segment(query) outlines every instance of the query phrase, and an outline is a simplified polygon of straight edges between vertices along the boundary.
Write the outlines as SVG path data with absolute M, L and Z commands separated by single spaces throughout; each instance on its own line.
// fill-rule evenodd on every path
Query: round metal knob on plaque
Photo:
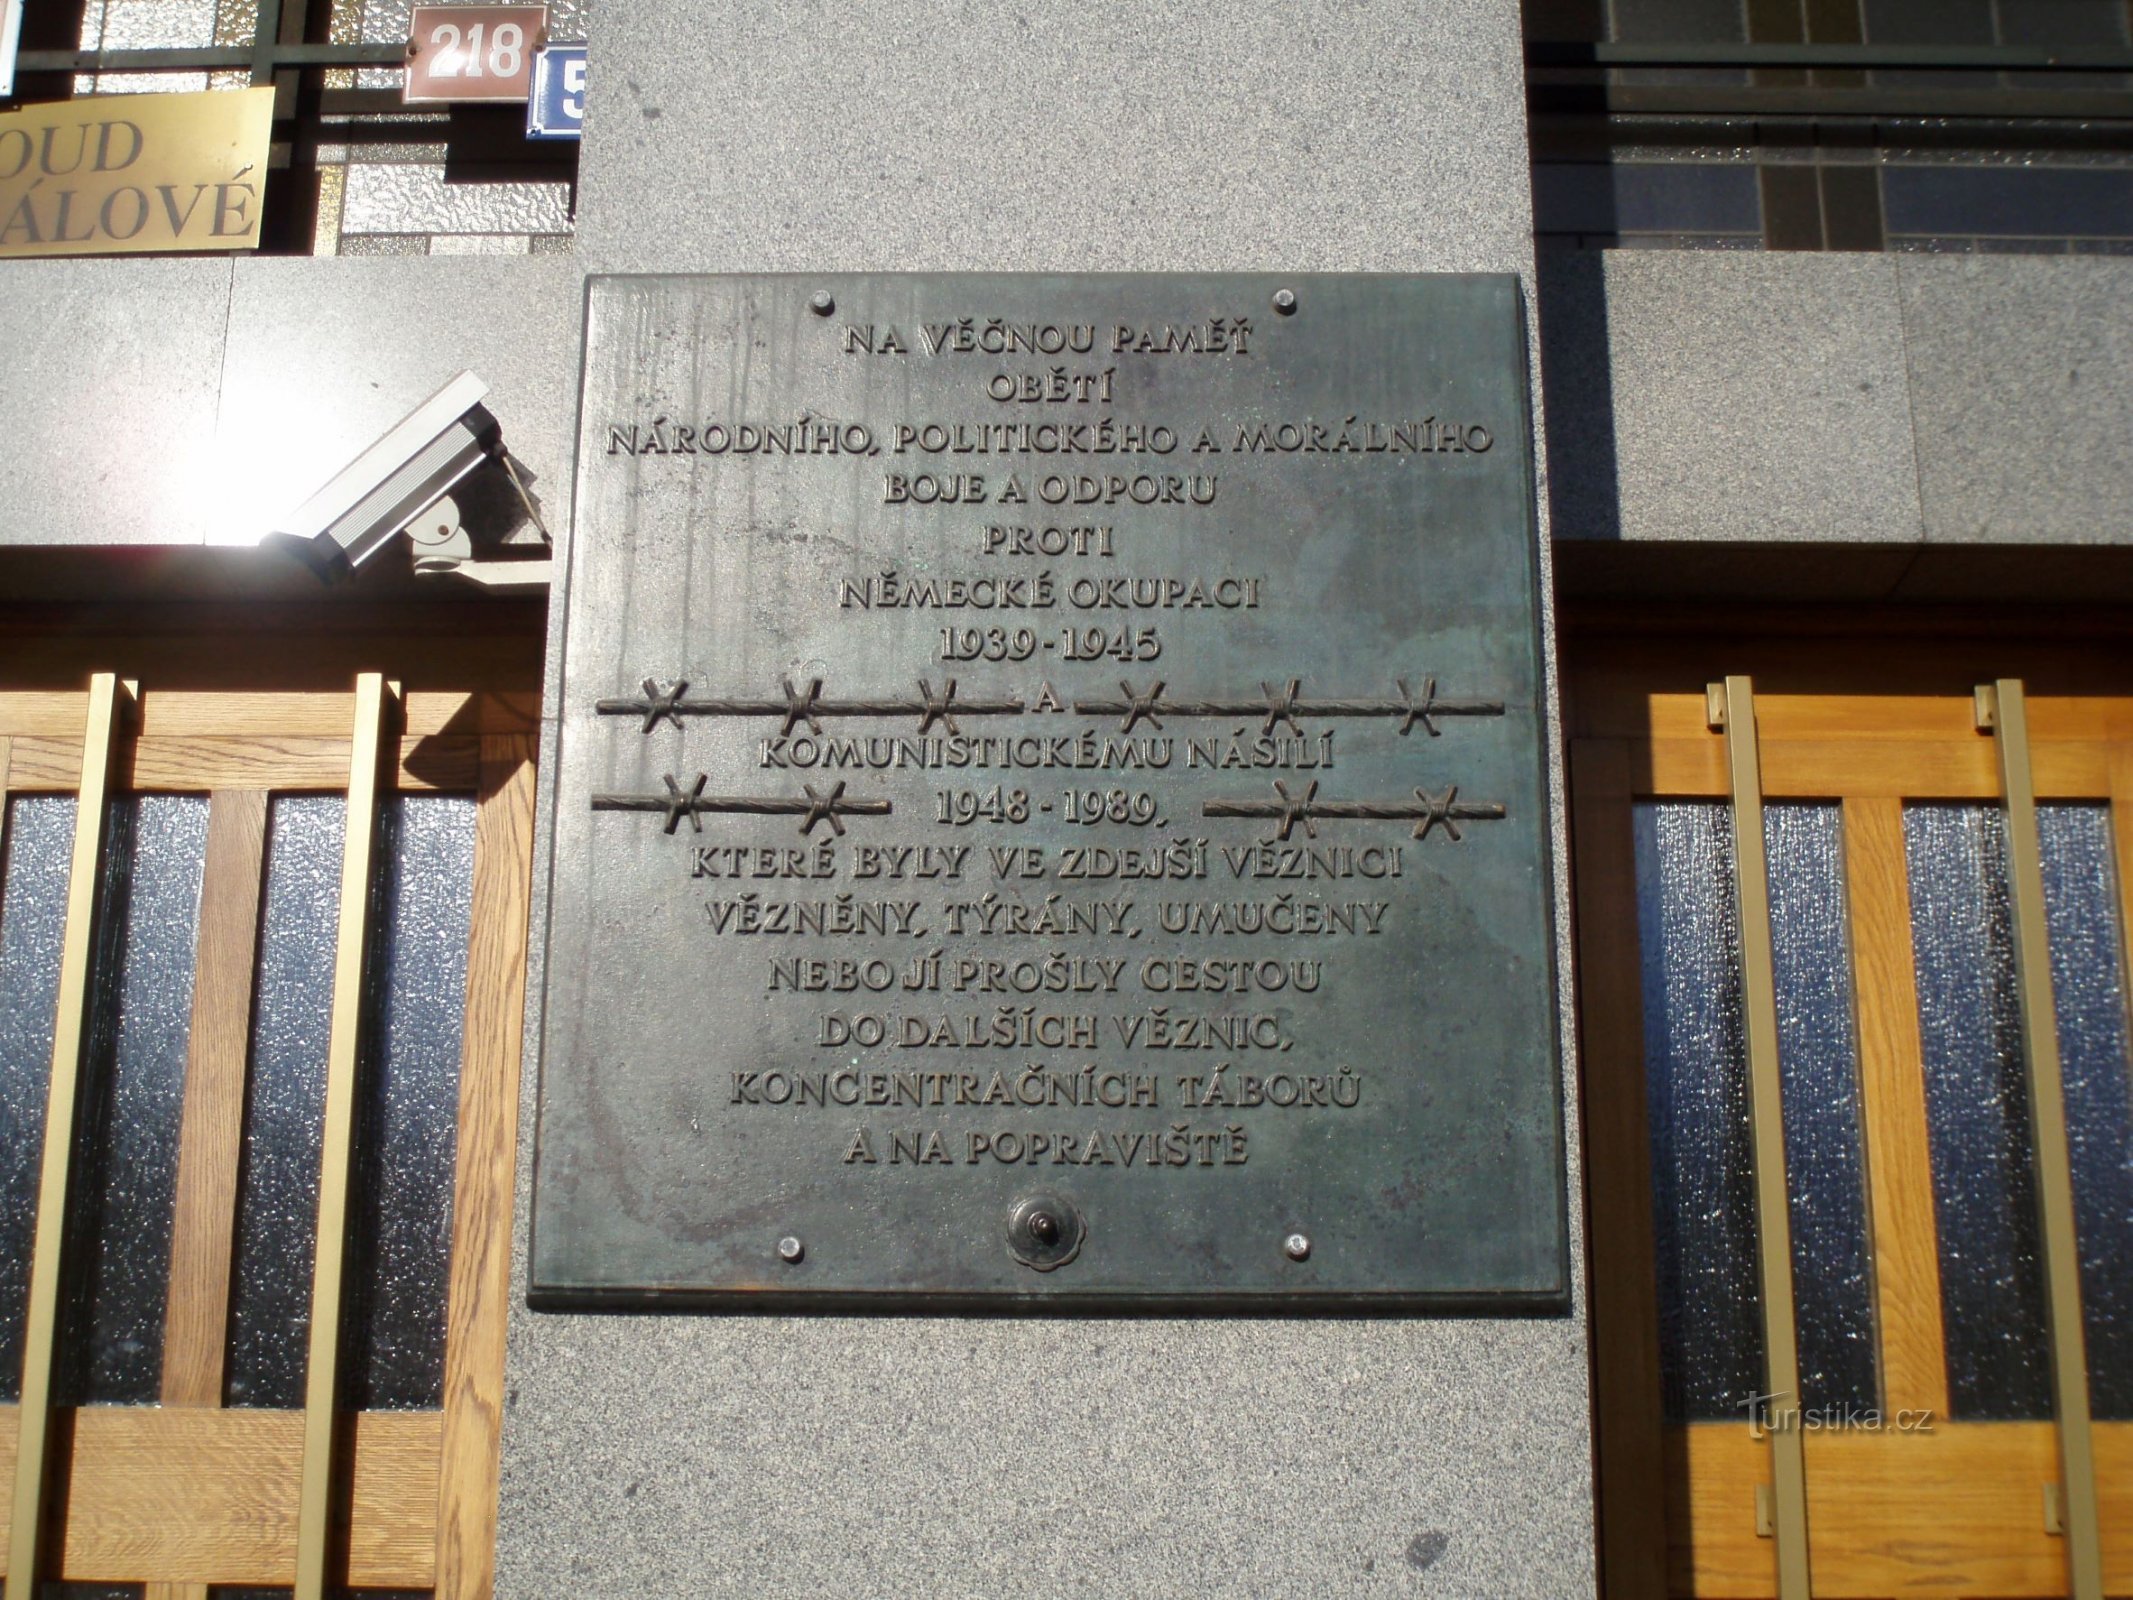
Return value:
M 1011 1210 L 1007 1230 L 1009 1251 L 1019 1262 L 1038 1271 L 1049 1271 L 1073 1261 L 1087 1233 L 1081 1213 L 1069 1202 L 1054 1195 L 1038 1195 L 1019 1199 Z

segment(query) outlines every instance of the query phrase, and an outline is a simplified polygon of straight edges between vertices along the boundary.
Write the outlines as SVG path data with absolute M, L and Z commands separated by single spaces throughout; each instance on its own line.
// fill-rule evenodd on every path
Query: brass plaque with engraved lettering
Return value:
M 1529 414 L 1519 284 L 1509 276 L 1235 275 L 597 277 L 591 284 L 555 787 L 531 1280 L 534 1304 L 816 1308 L 1561 1310 L 1568 1288 Z

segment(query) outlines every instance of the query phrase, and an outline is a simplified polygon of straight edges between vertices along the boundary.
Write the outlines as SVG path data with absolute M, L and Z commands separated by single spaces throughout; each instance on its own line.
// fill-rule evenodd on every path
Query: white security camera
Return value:
M 497 421 L 482 403 L 487 385 L 464 370 L 366 449 L 290 515 L 286 530 L 268 534 L 262 542 L 294 554 L 328 582 L 346 576 L 445 499 L 449 492 L 487 459 L 507 462 Z

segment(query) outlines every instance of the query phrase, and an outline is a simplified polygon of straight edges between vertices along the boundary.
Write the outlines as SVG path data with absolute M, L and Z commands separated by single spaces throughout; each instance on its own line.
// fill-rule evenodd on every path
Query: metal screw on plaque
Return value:
M 803 1242 L 798 1237 L 789 1235 L 780 1239 L 777 1246 L 777 1253 L 782 1260 L 789 1264 L 794 1264 L 801 1261 L 805 1253 Z
M 1076 1207 L 1054 1194 L 1024 1197 L 1012 1207 L 1007 1228 L 1008 1249 L 1017 1261 L 1040 1272 L 1050 1271 L 1075 1259 L 1085 1236 L 1085 1224 Z
M 827 291 L 819 290 L 810 295 L 809 306 L 813 313 L 819 316 L 829 316 L 836 306 L 833 298 Z
M 1286 288 L 1276 290 L 1272 297 L 1272 304 L 1277 313 L 1285 316 L 1293 314 L 1297 307 L 1297 297 L 1293 291 Z
M 1311 1241 L 1307 1236 L 1299 1232 L 1288 1235 L 1284 1242 L 1284 1251 L 1290 1260 L 1300 1262 L 1306 1260 L 1311 1252 Z

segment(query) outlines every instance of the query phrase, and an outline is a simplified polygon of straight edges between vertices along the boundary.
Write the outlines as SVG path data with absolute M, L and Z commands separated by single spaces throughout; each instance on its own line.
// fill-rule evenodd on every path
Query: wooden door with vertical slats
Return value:
M 1595 629 L 1572 643 L 1566 665 L 1582 1072 L 1590 1232 L 1599 1506 L 1604 1592 L 1611 1597 L 1770 1596 L 1778 1593 L 1767 1509 L 1772 1447 L 1747 1420 L 1668 1418 L 1663 1391 L 1641 916 L 1654 915 L 1633 839 L 1640 806 L 1729 796 L 1724 736 L 1710 725 L 1705 685 L 1730 673 L 1755 673 L 1763 799 L 1838 810 L 1878 1416 L 1872 1425 L 1821 1427 L 1804 1435 L 1812 1595 L 1875 1600 L 1918 1593 L 1992 1600 L 2068 1594 L 2066 1542 L 2047 1528 L 2048 1493 L 2061 1474 L 2053 1420 L 1976 1420 L 1952 1402 L 1942 1263 L 1953 1221 L 1938 1215 L 1915 952 L 1914 861 L 1907 856 L 1906 808 L 1954 803 L 1995 806 L 2003 796 L 1992 737 L 1981 729 L 1970 685 L 2031 670 L 2030 737 L 2038 802 L 2106 807 L 2115 854 L 2118 982 L 2123 986 L 2124 930 L 2133 926 L 2133 712 L 2123 655 L 2014 638 L 1904 645 L 1760 635 L 1672 638 Z M 2133 1595 L 2133 1422 L 2113 1415 L 2093 1427 L 2107 1594 Z
M 233 1281 L 268 857 L 275 805 L 282 797 L 347 792 L 355 698 L 352 692 L 163 688 L 150 673 L 113 748 L 114 795 L 205 795 L 206 820 L 177 1151 L 156 1404 L 80 1406 L 54 1415 L 45 1575 L 83 1582 L 144 1582 L 149 1600 L 205 1600 L 208 1584 L 289 1585 L 295 1566 L 304 1412 L 228 1403 Z M 538 695 L 523 671 L 467 673 L 465 684 L 411 690 L 381 787 L 394 796 L 463 795 L 472 806 L 472 850 L 448 1222 L 439 1404 L 423 1409 L 366 1409 L 342 1420 L 350 1448 L 334 1494 L 346 1564 L 329 1582 L 479 1597 L 491 1588 L 529 886 Z M 20 800 L 71 793 L 80 780 L 86 693 L 0 690 L 0 819 Z M 17 1408 L 0 1405 L 0 1481 L 13 1482 Z M 0 1519 L 0 1568 L 15 1576 Z

